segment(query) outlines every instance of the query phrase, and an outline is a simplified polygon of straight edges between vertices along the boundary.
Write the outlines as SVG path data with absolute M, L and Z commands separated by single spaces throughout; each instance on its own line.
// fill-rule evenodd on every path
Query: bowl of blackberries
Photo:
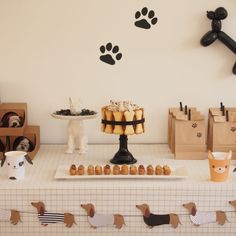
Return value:
M 71 110 L 69 109 L 62 109 L 58 111 L 57 111 L 53 114 L 57 115 L 66 116 L 84 116 L 95 115 L 98 113 L 92 110 L 87 109 L 83 109 L 79 112 L 71 113 Z

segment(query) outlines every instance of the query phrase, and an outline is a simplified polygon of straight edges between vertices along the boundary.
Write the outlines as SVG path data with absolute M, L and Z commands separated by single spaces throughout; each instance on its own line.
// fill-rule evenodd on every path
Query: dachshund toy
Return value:
M 60 223 L 65 223 L 65 226 L 69 228 L 72 227 L 73 224 L 76 224 L 74 217 L 74 215 L 70 213 L 61 213 L 47 212 L 45 208 L 45 206 L 43 202 L 32 202 L 31 205 L 35 207 L 37 210 L 39 220 L 41 223 L 41 225 L 46 226 L 49 224 L 53 223 L 57 223 L 62 222 Z
M 196 226 L 200 226 L 202 224 L 212 223 L 216 222 L 220 225 L 224 225 L 227 219 L 225 212 L 217 210 L 218 211 L 210 212 L 198 212 L 196 208 L 196 204 L 192 202 L 190 202 L 186 204 L 183 204 L 183 208 L 184 207 L 189 211 L 190 217 L 191 222 Z
M 178 216 L 178 215 L 173 213 L 160 215 L 161 214 L 153 214 L 150 212 L 149 205 L 145 204 L 141 204 L 143 205 L 136 205 L 137 208 L 141 211 L 143 215 L 143 219 L 145 223 L 149 228 L 154 228 L 152 227 L 166 224 L 170 224 L 173 228 L 177 228 L 179 223 L 180 225 L 181 223 Z
M 125 223 L 124 218 L 122 215 L 118 214 L 113 214 L 115 215 L 109 214 L 98 214 L 95 212 L 95 208 L 93 204 L 89 203 L 90 204 L 81 204 L 81 207 L 87 212 L 88 220 L 88 221 L 92 228 L 95 228 L 105 226 L 114 226 L 119 229 L 121 229 Z

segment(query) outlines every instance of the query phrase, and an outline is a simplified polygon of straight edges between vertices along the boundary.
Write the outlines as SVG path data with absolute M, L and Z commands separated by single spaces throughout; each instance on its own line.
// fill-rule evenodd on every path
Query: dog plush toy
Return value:
M 14 142 L 13 145 L 13 150 L 20 151 L 29 152 L 33 151 L 34 147 L 33 143 L 26 137 L 22 136 L 18 137 L 17 137 Z
M 23 121 L 22 117 L 20 117 L 17 113 L 13 112 L 7 112 L 7 114 L 6 112 L 2 118 L 1 123 L 2 128 L 3 127 L 12 127 L 16 128 L 18 127 L 22 127 L 23 123 Z

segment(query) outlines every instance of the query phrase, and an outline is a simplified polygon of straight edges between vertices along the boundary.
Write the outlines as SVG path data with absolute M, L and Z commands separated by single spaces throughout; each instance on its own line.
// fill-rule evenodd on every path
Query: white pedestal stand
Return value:
M 97 113 L 96 115 L 78 116 L 67 116 L 52 114 L 52 118 L 53 117 L 57 119 L 68 120 L 68 145 L 65 153 L 72 154 L 76 148 L 77 149 L 79 150 L 79 154 L 83 154 L 87 152 L 88 150 L 88 137 L 87 137 L 83 121 L 87 119 L 92 119 L 97 117 Z

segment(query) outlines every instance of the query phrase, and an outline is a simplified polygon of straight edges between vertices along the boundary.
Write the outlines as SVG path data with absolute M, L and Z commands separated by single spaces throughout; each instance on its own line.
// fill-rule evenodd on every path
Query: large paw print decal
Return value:
M 155 18 L 155 14 L 153 10 L 148 11 L 148 9 L 149 8 L 145 7 L 140 11 L 142 12 L 138 11 L 137 11 L 135 15 L 136 20 L 135 22 L 135 26 L 141 28 L 146 29 L 150 29 L 151 27 L 152 26 L 156 24 L 158 20 L 156 16 Z
M 103 44 L 100 48 L 101 53 L 105 54 L 100 56 L 100 60 L 108 64 L 113 65 L 117 62 L 116 61 L 121 59 L 122 57 L 122 53 L 119 53 L 119 47 L 116 45 L 113 47 L 112 43 L 107 43 L 105 47 Z

